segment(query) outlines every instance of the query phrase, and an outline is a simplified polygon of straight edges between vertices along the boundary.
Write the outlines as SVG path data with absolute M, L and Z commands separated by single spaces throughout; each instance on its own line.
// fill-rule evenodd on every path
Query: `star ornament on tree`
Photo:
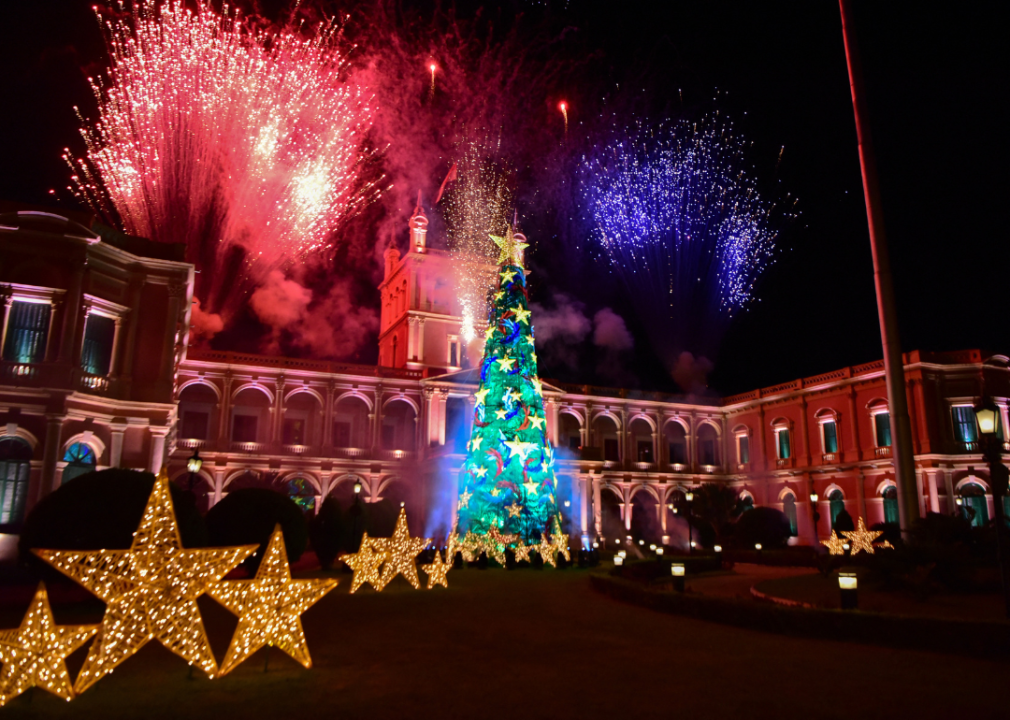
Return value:
M 555 568 L 557 567 L 555 558 L 556 550 L 555 546 L 548 539 L 545 533 L 542 533 L 541 538 L 541 542 L 535 548 L 540 554 L 544 562 L 551 564 Z
M 57 550 L 34 550 L 35 554 L 106 602 L 106 609 L 96 641 L 91 647 L 73 688 L 78 694 L 84 691 L 153 639 L 213 677 L 218 668 L 204 629 L 196 598 L 256 550 L 256 545 L 224 548 L 186 549 L 182 547 L 169 489 L 167 473 L 164 468 L 156 480 L 130 550 L 61 551 Z
M 253 580 L 226 580 L 209 586 L 208 594 L 240 618 L 218 676 L 225 675 L 263 646 L 278 647 L 306 668 L 310 668 L 312 664 L 300 618 L 301 614 L 318 601 L 338 583 L 335 579 L 292 580 L 281 527 L 277 524 Z
M 69 702 L 74 694 L 65 663 L 65 658 L 75 651 L 97 632 L 99 625 L 59 626 L 55 625 L 44 584 L 40 583 L 31 604 L 18 629 L 0 630 L 0 662 L 3 666 L 0 676 L 0 707 L 32 687 L 39 687 Z
M 402 574 L 415 589 L 419 589 L 420 585 L 416 569 L 415 558 L 425 547 L 431 543 L 431 539 L 412 538 L 409 533 L 405 510 L 402 506 L 392 538 L 376 538 L 371 541 L 375 548 L 386 552 L 388 556 L 376 589 L 381 591 L 397 574 Z

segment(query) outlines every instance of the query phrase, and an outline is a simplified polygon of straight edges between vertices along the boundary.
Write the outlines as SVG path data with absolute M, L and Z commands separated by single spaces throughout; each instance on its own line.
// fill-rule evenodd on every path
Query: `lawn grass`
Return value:
M 1004 707 L 1001 689 L 1009 665 L 972 659 L 767 634 L 658 613 L 622 603 L 591 591 L 585 571 L 466 570 L 449 573 L 449 589 L 415 591 L 399 579 L 380 595 L 366 589 L 349 596 L 349 577 L 303 617 L 314 667 L 306 671 L 276 649 L 264 674 L 264 650 L 224 678 L 211 681 L 198 672 L 189 680 L 187 664 L 159 646 L 151 644 L 70 704 L 42 692 L 16 699 L 0 711 L 0 718 L 173 718 L 231 720 L 246 718 L 648 718 L 682 716 L 705 718 L 780 718 L 801 713 L 808 718 L 997 717 Z M 216 656 L 222 658 L 236 620 L 211 600 L 200 601 Z M 80 622 L 100 610 L 98 605 L 54 608 L 59 623 Z M 971 678 L 971 694 L 956 683 L 923 680 L 953 662 L 960 677 Z M 3 627 L 15 626 L 21 619 L 4 609 Z M 72 658 L 73 671 L 81 664 L 84 651 Z

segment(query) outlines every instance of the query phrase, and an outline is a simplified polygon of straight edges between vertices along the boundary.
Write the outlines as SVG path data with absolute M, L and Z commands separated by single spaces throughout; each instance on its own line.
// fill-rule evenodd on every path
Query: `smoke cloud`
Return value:
M 708 393 L 708 385 L 707 378 L 714 368 L 713 363 L 704 356 L 695 357 L 691 352 L 684 351 L 679 356 L 672 372 L 673 378 L 683 391 L 690 395 L 703 395 Z
M 546 364 L 554 368 L 563 367 L 573 371 L 578 368 L 580 356 L 579 347 L 590 333 L 592 325 L 585 313 L 584 304 L 563 293 L 555 293 L 552 297 L 553 307 L 548 308 L 534 302 L 530 305 L 535 326 L 537 347 Z
M 191 313 L 191 332 L 195 339 L 199 338 L 208 341 L 224 329 L 224 320 L 220 314 L 203 311 L 199 298 L 194 298 Z

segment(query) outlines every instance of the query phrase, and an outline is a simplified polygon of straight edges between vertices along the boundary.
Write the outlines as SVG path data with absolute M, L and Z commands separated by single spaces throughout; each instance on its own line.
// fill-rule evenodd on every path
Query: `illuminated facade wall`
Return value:
M 133 237 L 130 252 L 63 217 L 16 215 L 0 217 L 0 292 L 4 299 L 3 349 L 7 352 L 0 366 L 0 469 L 15 487 L 22 471 L 29 476 L 23 509 L 57 486 L 67 471 L 114 466 L 155 469 L 168 457 L 171 478 L 187 484 L 186 460 L 197 449 L 205 461 L 195 485 L 208 506 L 239 486 L 268 484 L 316 505 L 327 494 L 347 499 L 356 480 L 366 501 L 411 499 L 417 514 L 428 515 L 443 498 L 455 498 L 455 475 L 470 428 L 477 377 L 452 365 L 448 338 L 459 331 L 459 316 L 434 290 L 449 258 L 425 247 L 417 213 L 411 221 L 411 249 L 405 257 L 389 250 L 383 284 L 379 367 L 186 349 L 193 267 L 173 260 L 143 257 L 149 248 Z M 813 543 L 810 492 L 820 496 L 818 537 L 827 535 L 831 516 L 841 508 L 871 524 L 890 518 L 893 470 L 883 414 L 887 411 L 882 362 L 873 362 L 705 403 L 652 393 L 544 382 L 548 434 L 558 451 L 559 498 L 571 533 L 586 540 L 619 531 L 677 545 L 686 542 L 686 524 L 670 508 L 682 507 L 683 491 L 706 480 L 730 484 L 758 504 L 779 507 L 795 521 L 797 543 Z M 993 516 L 987 473 L 964 413 L 980 394 L 981 377 L 1000 406 L 1006 428 L 1010 375 L 1007 358 L 970 350 L 951 353 L 911 352 L 905 358 L 921 511 L 950 512 L 958 495 L 980 516 Z M 26 312 L 26 301 L 50 308 L 44 333 L 34 326 L 47 311 Z M 87 334 L 91 314 L 112 320 L 112 327 Z M 401 353 L 393 358 L 393 336 Z

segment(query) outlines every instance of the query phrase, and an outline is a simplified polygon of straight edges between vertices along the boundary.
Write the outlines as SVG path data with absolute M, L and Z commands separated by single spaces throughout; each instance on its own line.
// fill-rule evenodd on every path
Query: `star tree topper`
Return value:
M 521 251 L 528 247 L 528 243 L 516 242 L 511 225 L 507 230 L 505 237 L 491 235 L 488 237 L 497 245 L 500 251 L 498 260 L 498 264 L 515 265 L 519 267 L 523 267 L 520 257 Z
M 18 629 L 0 630 L 0 662 L 3 666 L 0 676 L 0 707 L 31 687 L 40 687 L 69 702 L 74 695 L 65 663 L 65 658 L 76 650 L 97 632 L 99 625 L 55 626 L 44 583 L 40 583 L 30 606 Z
M 226 674 L 263 646 L 278 647 L 305 667 L 310 668 L 312 664 L 300 618 L 303 613 L 333 588 L 339 582 L 334 579 L 318 579 L 292 580 L 281 527 L 276 525 L 254 579 L 244 580 L 227 580 L 209 586 L 208 594 L 238 616 L 239 621 L 218 676 Z
M 107 604 L 99 633 L 75 682 L 75 691 L 80 694 L 153 639 L 213 677 L 218 668 L 204 629 L 196 598 L 256 550 L 256 545 L 223 548 L 187 549 L 182 547 L 170 493 L 167 473 L 164 467 L 156 480 L 130 549 L 81 551 L 35 550 L 35 554 L 88 589 Z

